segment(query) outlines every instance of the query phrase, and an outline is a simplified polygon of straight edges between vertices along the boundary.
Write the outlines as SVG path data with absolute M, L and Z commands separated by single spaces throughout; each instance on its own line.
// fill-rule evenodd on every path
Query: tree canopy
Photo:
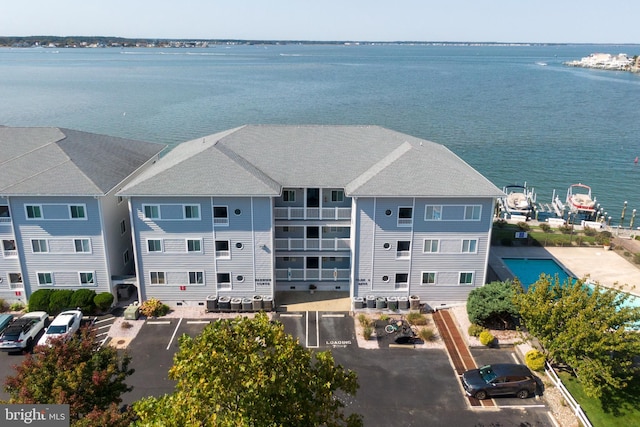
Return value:
M 634 329 L 640 320 L 640 307 L 633 307 L 627 302 L 632 296 L 615 289 L 602 287 L 598 285 L 588 286 L 582 281 L 573 281 L 560 282 L 557 276 L 553 278 L 543 274 L 538 281 L 530 286 L 527 293 L 517 294 L 514 300 L 529 333 L 538 339 L 550 358 L 560 363 L 565 363 L 571 367 L 582 384 L 586 394 L 598 398 L 625 388 L 629 382 L 638 372 L 633 363 L 633 358 L 640 354 L 640 335 Z
M 95 332 L 88 328 L 81 328 L 79 335 L 68 341 L 59 338 L 50 340 L 51 346 L 36 346 L 33 355 L 27 355 L 21 364 L 16 367 L 16 374 L 5 379 L 5 390 L 10 396 L 8 403 L 17 404 L 69 404 L 70 420 L 73 427 L 98 425 L 121 426 L 128 426 L 132 419 L 133 414 L 131 410 L 120 412 L 121 395 L 132 389 L 125 384 L 125 379 L 134 372 L 129 368 L 130 356 L 120 356 L 113 347 L 99 347 L 95 339 Z
M 511 326 L 514 319 L 518 314 L 518 310 L 514 303 L 514 297 L 517 292 L 522 289 L 518 281 L 513 282 L 509 281 L 501 282 L 495 281 L 475 289 L 470 292 L 467 300 L 467 311 L 469 319 L 472 323 L 484 326 L 490 326 L 499 322 L 505 328 Z
M 180 347 L 174 358 L 174 364 L 169 371 L 169 378 L 177 381 L 175 392 L 158 398 L 145 398 L 135 403 L 134 408 L 139 418 L 136 425 L 189 426 L 359 426 L 363 424 L 358 414 L 345 415 L 341 396 L 355 394 L 358 387 L 356 374 L 336 364 L 330 351 L 313 353 L 300 345 L 295 338 L 285 333 L 282 324 L 270 321 L 266 314 L 260 313 L 252 319 L 244 317 L 219 320 L 207 326 L 201 334 L 194 338 L 184 335 L 179 340 Z

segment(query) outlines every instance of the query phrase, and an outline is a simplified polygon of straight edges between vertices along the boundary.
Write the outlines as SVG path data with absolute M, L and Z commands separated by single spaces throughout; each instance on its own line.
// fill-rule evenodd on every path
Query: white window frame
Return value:
M 395 273 L 394 280 L 394 284 L 396 289 L 407 289 L 409 286 L 409 274 L 407 273 Z M 400 275 L 406 275 L 406 281 L 404 282 L 398 282 L 398 276 Z
M 186 239 L 185 240 L 185 246 L 187 253 L 202 253 L 203 251 L 202 249 L 203 243 L 201 238 L 188 238 Z M 198 242 L 199 247 L 198 250 L 189 250 L 189 243 L 193 241 L 194 242 Z
M 158 204 L 143 204 L 142 207 L 142 211 L 144 219 L 151 220 L 157 220 L 161 219 L 161 212 L 160 205 Z M 152 216 L 146 215 L 149 213 L 154 214 L 153 210 L 157 210 L 157 216 Z M 147 212 L 147 208 L 151 209 L 149 210 L 151 211 Z
M 74 249 L 74 253 L 80 253 L 91 254 L 92 252 L 91 238 L 74 238 L 73 241 Z M 81 242 L 81 246 L 83 250 L 79 251 L 78 250 L 77 242 Z M 87 250 L 84 250 L 85 248 L 84 242 L 88 243 L 87 244 Z
M 83 286 L 95 286 L 96 282 L 95 271 L 80 271 L 82 272 L 78 272 L 79 285 Z M 83 275 L 91 275 L 90 277 L 91 281 L 84 281 L 83 283 Z M 89 276 L 84 276 L 87 277 Z
M 423 242 L 423 253 L 439 253 L 440 251 L 440 239 L 424 239 Z M 427 242 L 431 242 L 430 248 L 428 249 L 431 249 L 427 251 L 426 244 Z M 436 246 L 435 251 L 433 249 L 432 251 L 433 247 L 434 241 Z
M 228 226 L 229 224 L 229 210 L 228 206 L 224 205 L 214 205 L 213 208 L 213 220 L 214 226 Z M 226 216 L 224 217 L 220 216 L 216 216 L 216 208 L 224 208 L 226 211 Z
M 36 275 L 38 286 L 54 286 L 53 276 L 53 272 L 36 272 Z M 44 283 L 41 281 L 41 277 L 46 279 L 46 275 L 48 275 L 49 282 L 48 283 Z
M 396 258 L 399 259 L 409 259 L 411 256 L 411 241 L 408 241 L 404 240 L 402 241 L 397 241 L 396 244 Z M 409 243 L 409 248 L 406 250 L 400 250 L 400 244 L 402 243 Z
M 344 190 L 331 190 L 331 202 L 343 202 L 344 200 Z
M 228 240 L 224 239 L 214 240 L 215 259 L 231 259 L 231 242 Z M 218 250 L 217 247 L 217 243 L 219 242 L 227 242 L 227 250 Z
M 25 212 L 25 216 L 27 220 L 33 220 L 44 219 L 43 213 L 43 209 L 41 204 L 29 204 L 24 206 Z M 33 208 L 30 210 L 35 213 L 32 209 L 37 208 L 39 216 L 30 216 L 29 213 L 29 208 Z
M 425 205 L 425 221 L 438 221 L 442 220 L 442 216 L 443 206 L 441 205 Z M 431 215 L 429 215 L 429 212 L 431 212 Z
M 188 284 L 191 285 L 203 285 L 205 284 L 204 275 L 204 271 L 192 271 L 188 272 Z
M 32 253 L 36 254 L 45 253 L 49 253 L 49 244 L 48 239 L 32 239 L 31 241 L 31 245 Z M 37 246 L 39 250 L 36 250 L 35 242 L 36 243 L 37 241 Z M 42 246 L 42 242 L 44 242 L 44 249 Z
M 465 205 L 464 214 L 464 221 L 479 221 L 481 220 L 482 210 L 482 205 Z
M 162 271 L 150 271 L 149 273 L 150 285 L 155 285 L 162 286 L 167 284 L 166 272 Z M 154 275 L 156 276 L 156 280 L 154 284 Z
M 87 213 L 86 204 L 69 204 L 67 205 L 68 207 L 69 219 L 74 220 L 87 220 Z M 73 212 L 74 208 L 78 208 L 82 209 L 81 210 L 82 216 L 73 216 L 74 214 Z M 78 213 L 77 209 L 76 210 L 76 214 L 79 214 Z
M 282 193 L 282 201 L 288 203 L 295 203 L 296 199 L 296 191 L 291 189 L 284 189 Z
M 226 289 L 231 288 L 232 283 L 231 280 L 232 276 L 231 273 L 225 272 L 218 272 L 216 275 L 216 287 Z M 220 275 L 226 275 L 230 278 L 228 282 L 221 282 L 219 281 Z
M 147 253 L 163 253 L 164 251 L 164 243 L 162 239 L 147 239 L 146 244 Z M 149 245 L 150 242 L 159 242 L 160 246 L 159 250 L 151 250 L 150 246 Z
M 437 282 L 437 272 L 433 271 L 422 271 L 421 274 L 421 285 L 426 286 L 435 285 Z M 433 279 L 433 281 L 426 281 L 425 283 L 425 275 L 432 275 Z
M 201 218 L 201 208 L 200 204 L 184 204 L 182 206 L 183 220 L 187 220 L 191 221 L 200 220 Z M 197 216 L 188 216 L 187 212 L 191 210 L 190 215 L 193 215 L 193 209 L 194 207 L 197 211 Z
M 411 227 L 413 224 L 413 216 L 414 210 L 412 206 L 400 206 L 399 208 L 398 206 L 398 211 L 397 226 L 400 227 Z M 402 209 L 409 209 L 411 212 L 411 216 L 408 218 L 401 218 L 400 213 Z
M 24 278 L 21 272 L 8 272 L 7 275 L 10 289 L 20 289 L 24 288 Z M 12 276 L 16 276 L 21 280 L 19 281 L 15 281 L 15 282 L 11 280 Z
M 466 286 L 473 285 L 475 275 L 473 271 L 460 271 L 458 275 L 458 284 L 462 286 Z M 470 282 L 464 282 L 462 281 L 463 277 L 463 275 L 470 275 Z
M 478 252 L 478 239 L 463 239 L 461 245 L 461 253 L 469 253 L 474 254 Z

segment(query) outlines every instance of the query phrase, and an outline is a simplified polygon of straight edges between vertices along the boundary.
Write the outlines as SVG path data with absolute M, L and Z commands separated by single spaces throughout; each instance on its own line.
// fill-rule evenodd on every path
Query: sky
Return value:
M 17 1 L 4 1 L 0 10 L 0 36 L 54 35 L 59 36 L 114 36 L 130 38 L 275 40 L 360 41 L 458 41 L 491 42 L 580 43 L 605 43 L 609 44 L 640 43 L 640 0 L 456 0 L 314 0 L 110 0 L 104 1 L 82 0 L 31 0 L 27 2 Z

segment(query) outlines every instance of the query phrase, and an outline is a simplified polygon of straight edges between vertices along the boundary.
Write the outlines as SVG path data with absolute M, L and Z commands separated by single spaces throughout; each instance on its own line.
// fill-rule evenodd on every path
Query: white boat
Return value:
M 505 186 L 503 189 L 505 196 L 500 199 L 502 210 L 509 215 L 521 215 L 530 218 L 534 215 L 536 196 L 532 189 L 527 188 L 526 183 L 522 185 L 517 184 Z
M 575 213 L 581 213 L 591 215 L 595 213 L 596 209 L 596 199 L 592 196 L 590 186 L 579 183 L 577 184 L 573 184 L 569 187 L 567 192 L 566 203 L 571 211 Z

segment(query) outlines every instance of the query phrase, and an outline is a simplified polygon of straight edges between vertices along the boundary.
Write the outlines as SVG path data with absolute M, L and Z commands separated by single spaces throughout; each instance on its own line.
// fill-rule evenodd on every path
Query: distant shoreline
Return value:
M 578 43 L 489 42 L 475 42 L 469 41 L 465 42 L 443 41 L 363 41 L 347 40 L 325 41 L 303 40 L 253 40 L 231 39 L 170 39 L 148 38 L 128 38 L 103 36 L 0 36 L 0 47 L 26 48 L 33 47 L 66 48 L 92 48 L 125 47 L 166 48 L 201 48 L 214 47 L 220 45 L 345 45 L 349 46 L 366 45 L 415 45 L 438 46 L 543 46 L 592 45 L 615 46 L 638 46 L 638 44 L 629 43 L 617 44 Z

